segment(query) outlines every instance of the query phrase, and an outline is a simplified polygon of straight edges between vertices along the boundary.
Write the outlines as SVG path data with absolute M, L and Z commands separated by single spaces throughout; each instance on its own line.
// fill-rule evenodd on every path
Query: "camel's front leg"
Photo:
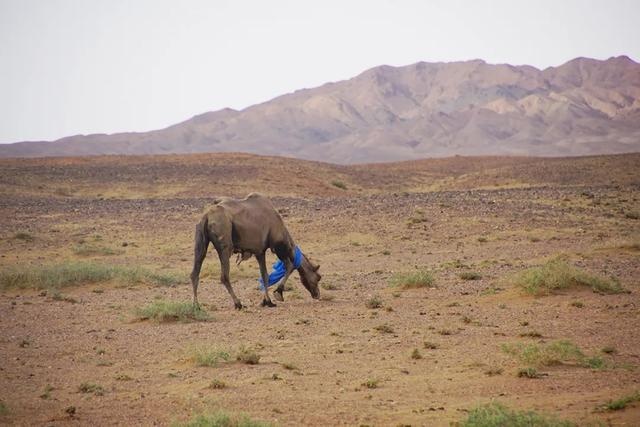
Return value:
M 274 292 L 274 298 L 279 301 L 284 301 L 283 294 L 287 280 L 291 274 L 295 269 L 293 264 L 288 258 L 284 261 L 286 269 L 286 273 L 285 275 Z
M 262 306 L 273 307 L 277 306 L 271 300 L 268 293 L 268 271 L 267 271 L 265 255 L 264 253 L 256 256 L 259 264 L 261 276 L 263 281 L 264 287 L 264 297 L 262 302 Z

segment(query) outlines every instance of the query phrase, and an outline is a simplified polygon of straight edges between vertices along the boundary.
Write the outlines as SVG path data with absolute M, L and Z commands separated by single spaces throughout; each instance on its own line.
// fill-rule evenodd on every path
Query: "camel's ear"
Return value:
M 320 265 L 315 264 L 311 263 L 313 271 L 317 271 L 320 267 Z

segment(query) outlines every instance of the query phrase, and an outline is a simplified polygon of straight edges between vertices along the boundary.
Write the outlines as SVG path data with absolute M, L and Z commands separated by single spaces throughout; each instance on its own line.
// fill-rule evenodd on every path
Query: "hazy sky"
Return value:
M 602 59 L 623 54 L 640 61 L 640 0 L 576 1 L 570 0 L 442 1 L 355 1 L 341 0 L 293 1 L 270 0 L 243 1 L 75 0 L 0 0 L 0 142 L 53 139 L 75 134 L 141 131 L 165 127 L 197 114 L 226 107 L 240 109 L 301 88 L 353 77 L 366 69 L 381 64 L 404 65 L 421 61 L 453 61 L 480 58 L 492 63 L 530 64 L 540 68 L 559 65 L 579 55 Z

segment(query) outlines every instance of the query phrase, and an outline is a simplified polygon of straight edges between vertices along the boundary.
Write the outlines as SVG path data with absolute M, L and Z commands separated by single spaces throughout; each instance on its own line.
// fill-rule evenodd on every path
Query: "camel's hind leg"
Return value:
M 235 294 L 230 282 L 230 259 L 233 251 L 232 234 L 232 224 L 223 207 L 217 206 L 209 211 L 207 215 L 208 221 L 207 225 L 208 229 L 208 236 L 216 250 L 219 257 L 221 268 L 221 273 L 220 280 L 225 287 L 232 298 L 236 309 L 242 309 L 242 304 Z
M 230 265 L 231 249 L 223 249 L 218 252 L 221 266 L 221 282 L 225 287 L 232 298 L 234 305 L 236 309 L 242 309 L 242 304 L 235 294 L 230 282 Z
M 209 241 L 206 229 L 207 225 L 206 215 L 196 227 L 194 251 L 194 263 L 192 272 L 190 276 L 193 290 L 193 304 L 197 309 L 199 306 L 197 296 L 197 291 L 199 283 L 199 277 L 202 265 L 207 253 Z
M 196 253 L 193 270 L 191 274 L 191 278 L 193 293 L 193 303 L 196 308 L 199 308 L 198 298 L 197 297 L 197 293 L 199 282 L 199 277 L 202 264 L 206 255 L 206 250 L 200 255 Z

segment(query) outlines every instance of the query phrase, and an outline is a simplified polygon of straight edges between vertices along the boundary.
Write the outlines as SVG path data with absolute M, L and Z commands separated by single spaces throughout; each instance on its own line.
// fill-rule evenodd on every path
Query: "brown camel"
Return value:
M 267 198 L 253 192 L 243 199 L 222 198 L 215 200 L 215 204 L 202 218 L 196 226 L 195 238 L 194 263 L 191 279 L 193 290 L 193 303 L 198 307 L 197 292 L 200 272 L 210 241 L 218 253 L 221 266 L 221 281 L 231 296 L 236 309 L 241 309 L 242 305 L 232 289 L 229 276 L 230 266 L 230 258 L 234 252 L 239 254 L 239 261 L 255 256 L 258 262 L 263 283 L 269 283 L 265 255 L 266 250 L 270 249 L 286 266 L 286 274 L 273 294 L 276 299 L 282 301 L 284 286 L 290 274 L 297 268 L 302 283 L 314 299 L 320 298 L 318 284 L 322 276 L 318 273 L 319 265 L 314 264 L 303 254 L 298 267 L 294 267 L 295 250 L 296 246 L 281 217 Z M 264 286 L 263 306 L 275 307 L 268 294 L 268 287 Z

